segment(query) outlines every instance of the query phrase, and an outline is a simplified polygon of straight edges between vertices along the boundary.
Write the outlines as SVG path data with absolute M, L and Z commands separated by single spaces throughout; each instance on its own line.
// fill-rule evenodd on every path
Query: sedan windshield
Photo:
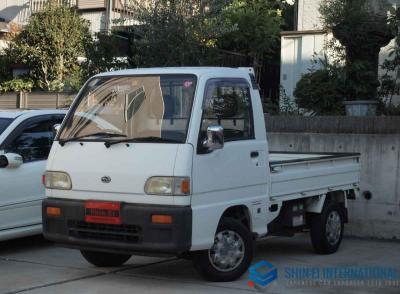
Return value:
M 11 123 L 13 121 L 12 119 L 4 118 L 0 118 L 0 135 L 2 134 Z
M 196 77 L 192 75 L 162 75 L 160 76 L 144 76 L 102 77 L 91 80 L 83 90 L 76 105 L 69 116 L 66 123 L 59 136 L 60 141 L 84 140 L 95 141 L 115 141 L 120 140 L 137 142 L 184 143 L 186 139 L 189 120 L 196 87 Z

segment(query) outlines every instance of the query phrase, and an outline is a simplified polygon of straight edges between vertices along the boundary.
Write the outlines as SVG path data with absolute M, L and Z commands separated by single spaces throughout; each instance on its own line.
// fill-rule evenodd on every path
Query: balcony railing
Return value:
M 136 22 L 133 12 L 131 8 L 133 4 L 133 1 L 129 0 L 113 0 L 112 13 L 111 18 L 113 22 L 112 26 L 113 25 L 124 26 L 134 25 Z
M 50 1 L 51 0 L 29 0 L 29 5 L 31 12 L 32 13 L 40 11 L 46 7 Z M 64 5 L 69 7 L 76 6 L 77 2 L 77 0 L 53 0 L 54 3 L 60 5 Z

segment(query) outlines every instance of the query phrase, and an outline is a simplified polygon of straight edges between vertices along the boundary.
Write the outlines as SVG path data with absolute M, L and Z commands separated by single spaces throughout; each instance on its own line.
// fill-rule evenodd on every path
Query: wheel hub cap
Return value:
M 335 245 L 339 242 L 342 228 L 341 227 L 341 218 L 338 212 L 336 211 L 331 211 L 328 216 L 326 224 L 326 237 L 330 245 Z
M 241 263 L 244 257 L 245 249 L 243 240 L 240 235 L 233 231 L 227 230 L 218 233 L 215 237 L 214 243 L 209 252 L 209 259 L 213 267 L 220 271 L 226 272 L 231 271 L 238 267 Z

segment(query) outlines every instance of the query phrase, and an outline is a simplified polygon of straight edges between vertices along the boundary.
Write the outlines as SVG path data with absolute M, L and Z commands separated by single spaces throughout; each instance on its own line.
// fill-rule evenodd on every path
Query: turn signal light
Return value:
M 184 194 L 190 194 L 190 180 L 187 178 L 186 178 L 181 181 L 181 193 Z
M 61 209 L 57 207 L 47 207 L 46 210 L 47 216 L 56 217 L 62 216 L 61 215 Z
M 172 224 L 172 216 L 168 215 L 152 215 L 152 223 L 159 224 Z

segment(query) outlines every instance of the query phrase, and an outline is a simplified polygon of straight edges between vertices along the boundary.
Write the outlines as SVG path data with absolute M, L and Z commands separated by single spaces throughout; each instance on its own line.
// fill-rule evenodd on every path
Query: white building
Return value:
M 281 48 L 281 84 L 284 89 L 287 96 L 294 100 L 293 93 L 297 83 L 303 74 L 307 73 L 312 66 L 312 60 L 315 58 L 323 58 L 326 53 L 324 49 L 324 45 L 326 40 L 331 37 L 324 31 L 319 10 L 320 3 L 324 0 L 297 0 L 295 5 L 297 10 L 295 23 L 298 25 L 296 31 L 291 31 L 283 32 L 281 38 L 282 45 Z M 380 59 L 381 64 L 388 57 L 389 48 L 395 44 L 393 42 L 381 50 Z M 392 5 L 400 5 L 400 0 L 372 0 L 376 1 L 375 5 L 382 5 L 386 2 Z

